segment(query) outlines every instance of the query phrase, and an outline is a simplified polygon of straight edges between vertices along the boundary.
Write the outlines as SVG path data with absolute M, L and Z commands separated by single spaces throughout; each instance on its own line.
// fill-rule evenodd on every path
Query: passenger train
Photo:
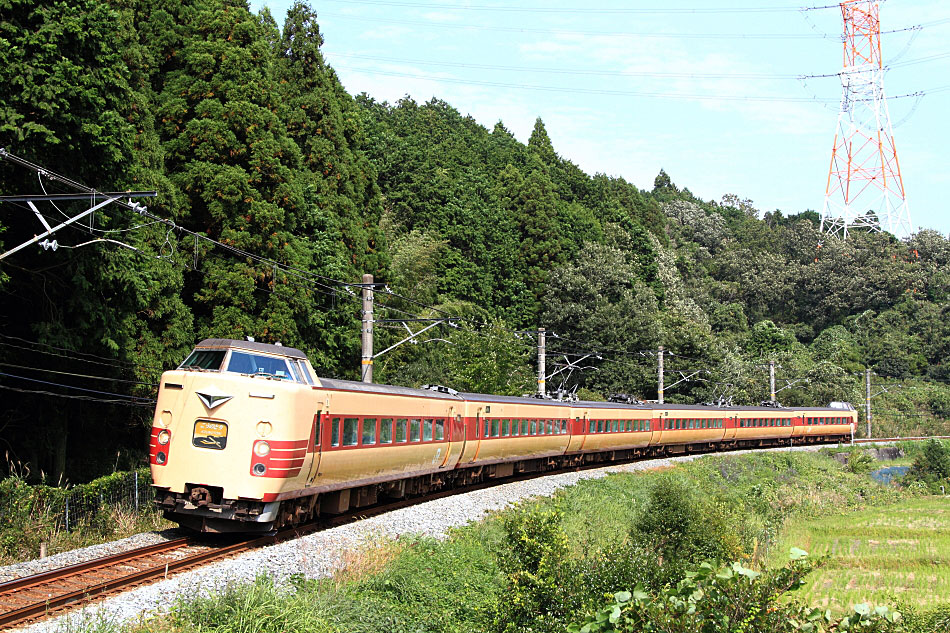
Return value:
M 857 420 L 854 409 L 824 408 L 730 407 L 573 401 L 461 393 L 441 386 L 418 389 L 317 377 L 304 352 L 289 347 L 229 339 L 202 340 L 181 366 L 162 375 L 150 441 L 150 463 L 156 503 L 168 519 L 202 532 L 257 532 L 295 525 L 322 515 L 333 515 L 384 501 L 519 474 L 654 456 L 665 456 L 732 448 L 782 446 L 850 440 Z

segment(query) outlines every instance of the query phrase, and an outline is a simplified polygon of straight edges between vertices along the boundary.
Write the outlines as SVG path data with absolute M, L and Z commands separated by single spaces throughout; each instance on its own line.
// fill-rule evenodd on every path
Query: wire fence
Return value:
M 18 477 L 10 477 L 0 481 L 0 528 L 28 524 L 54 530 L 71 530 L 118 510 L 130 513 L 155 513 L 156 509 L 152 503 L 151 480 L 148 469 L 141 469 L 136 471 L 114 473 L 85 484 L 66 487 L 59 487 L 44 485 L 31 485 Z

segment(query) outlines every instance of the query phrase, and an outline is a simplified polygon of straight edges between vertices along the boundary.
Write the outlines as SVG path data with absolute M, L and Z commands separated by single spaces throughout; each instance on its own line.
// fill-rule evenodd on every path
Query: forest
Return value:
M 0 144 L 6 151 L 101 191 L 157 191 L 141 201 L 160 222 L 112 205 L 57 233 L 57 251 L 32 246 L 0 261 L 0 471 L 51 483 L 75 482 L 142 465 L 158 379 L 204 337 L 252 338 L 302 348 L 322 376 L 357 379 L 360 355 L 360 278 L 367 272 L 376 277 L 377 351 L 405 338 L 407 320 L 455 317 L 377 359 L 375 381 L 412 386 L 435 382 L 459 389 L 508 394 L 531 393 L 535 387 L 535 329 L 547 328 L 549 373 L 575 363 L 547 384 L 595 400 L 617 392 L 644 399 L 657 398 L 657 349 L 666 349 L 667 401 L 757 403 L 769 398 L 768 363 L 775 360 L 782 404 L 825 405 L 833 399 L 864 403 L 864 369 L 873 370 L 877 429 L 893 432 L 948 432 L 950 411 L 950 241 L 937 231 L 923 230 L 904 240 L 885 233 L 853 231 L 845 242 L 822 234 L 814 210 L 761 210 L 738 193 L 703 201 L 661 169 L 652 183 L 632 183 L 614 175 L 588 174 L 556 150 L 540 117 L 524 144 L 499 121 L 490 130 L 442 100 L 381 102 L 366 94 L 349 95 L 323 56 L 318 14 L 300 2 L 284 16 L 252 13 L 244 0 L 72 0 L 58 3 L 0 0 Z M 71 192 L 57 180 L 0 160 L 0 195 Z M 0 203 L 0 253 L 41 232 L 39 220 L 25 204 Z M 84 200 L 37 206 L 51 225 L 88 206 Z

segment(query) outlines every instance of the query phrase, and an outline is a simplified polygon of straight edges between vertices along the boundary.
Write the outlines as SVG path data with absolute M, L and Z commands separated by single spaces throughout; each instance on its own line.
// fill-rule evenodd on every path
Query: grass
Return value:
M 48 556 L 80 548 L 114 541 L 144 532 L 171 529 L 176 525 L 164 519 L 160 513 L 150 510 L 138 512 L 128 508 L 118 506 L 101 510 L 94 518 L 80 522 L 68 531 L 55 524 L 51 525 L 40 521 L 26 523 L 7 533 L 0 534 L 4 547 L 0 547 L 0 567 L 37 558 L 40 552 L 40 544 L 46 541 Z
M 943 497 L 924 497 L 889 506 L 878 507 L 808 520 L 791 520 L 782 536 L 782 548 L 795 545 L 815 554 L 829 557 L 826 565 L 810 575 L 805 586 L 798 591 L 798 597 L 807 603 L 841 612 L 857 603 L 892 604 L 896 601 L 925 608 L 940 605 L 950 605 L 950 499 Z
M 453 531 L 447 540 L 413 537 L 371 540 L 360 550 L 347 555 L 346 566 L 328 578 L 313 580 L 296 578 L 288 585 L 278 585 L 266 577 L 215 596 L 179 602 L 170 613 L 127 626 L 91 622 L 80 630 L 108 633 L 114 631 L 186 633 L 194 632 L 237 633 L 260 631 L 264 633 L 411 632 L 455 633 L 490 630 L 499 602 L 510 599 L 508 577 L 500 564 L 500 555 L 507 550 L 503 512 Z M 744 525 L 730 523 L 730 532 L 746 531 L 754 536 L 735 545 L 763 564 L 773 551 L 785 555 L 789 547 L 776 545 L 777 538 L 799 536 L 781 530 L 785 524 L 802 525 L 829 520 L 848 526 L 850 516 L 889 516 L 895 531 L 903 528 L 895 502 L 909 498 L 913 508 L 921 501 L 895 488 L 882 486 L 863 476 L 846 472 L 839 463 L 817 454 L 776 453 L 705 458 L 662 472 L 623 473 L 586 481 L 526 504 L 543 508 L 556 506 L 562 516 L 561 524 L 575 568 L 591 581 L 586 590 L 598 604 L 606 594 L 633 587 L 638 560 L 620 561 L 617 556 L 630 556 L 622 545 L 631 542 L 631 527 L 646 507 L 655 482 L 662 477 L 677 477 L 688 483 L 699 497 L 723 508 L 723 517 L 743 517 Z M 791 541 L 821 551 L 816 535 L 803 531 L 806 542 Z M 925 511 L 921 509 L 918 529 L 931 530 Z M 932 529 L 948 527 L 943 522 Z M 950 521 L 950 513 L 940 520 Z

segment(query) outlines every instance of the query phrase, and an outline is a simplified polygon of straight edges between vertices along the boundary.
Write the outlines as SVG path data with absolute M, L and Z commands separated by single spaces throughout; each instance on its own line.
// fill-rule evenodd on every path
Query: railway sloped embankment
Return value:
M 640 586 L 648 590 L 670 582 L 703 560 L 741 560 L 752 568 L 770 558 L 787 522 L 891 506 L 915 494 L 848 471 L 846 466 L 811 451 L 780 450 L 748 455 L 708 456 L 698 460 L 658 460 L 521 482 L 434 501 L 261 550 L 141 588 L 62 619 L 34 625 L 33 630 L 144 630 L 405 631 L 520 630 L 559 631 L 603 606 L 606 595 Z

